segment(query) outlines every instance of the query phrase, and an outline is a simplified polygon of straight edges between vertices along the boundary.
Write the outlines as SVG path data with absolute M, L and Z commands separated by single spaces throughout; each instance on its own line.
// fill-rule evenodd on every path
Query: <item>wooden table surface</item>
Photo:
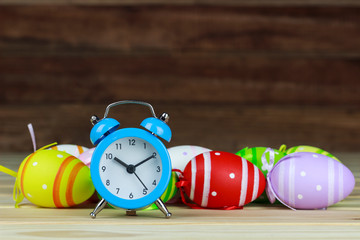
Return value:
M 214 239 L 325 239 L 360 239 L 360 154 L 343 153 L 337 155 L 343 163 L 351 169 L 356 178 L 356 185 L 354 191 L 343 201 L 332 206 L 326 210 L 312 210 L 292 211 L 281 205 L 259 204 L 253 203 L 245 206 L 243 210 L 232 210 L 228 211 L 216 210 L 201 210 L 191 209 L 182 205 L 170 205 L 169 209 L 173 214 L 172 219 L 165 219 L 160 211 L 140 211 L 136 217 L 125 216 L 122 210 L 104 209 L 95 220 L 91 219 L 88 214 L 93 210 L 94 204 L 85 204 L 77 208 L 65 209 L 54 209 L 40 208 L 25 202 L 19 209 L 14 208 L 14 203 L 12 199 L 13 177 L 0 173 L 0 233 L 1 239 L 122 239 L 203 239 L 207 238 Z M 0 156 L 0 164 L 16 171 L 26 154 L 2 154 Z

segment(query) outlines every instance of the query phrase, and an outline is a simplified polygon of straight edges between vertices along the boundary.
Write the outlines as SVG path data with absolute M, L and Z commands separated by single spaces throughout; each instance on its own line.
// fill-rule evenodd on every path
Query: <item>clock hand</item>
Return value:
M 142 164 L 155 157 L 157 155 L 155 153 L 153 154 L 149 157 L 135 165 L 135 167 L 137 167 Z
M 140 182 L 144 187 L 147 191 L 148 189 L 142 181 L 138 176 L 135 171 L 134 173 L 133 171 L 134 174 Z
M 121 160 L 116 157 L 115 156 L 114 160 L 124 166 L 124 167 L 128 168 L 129 165 L 125 163 Z

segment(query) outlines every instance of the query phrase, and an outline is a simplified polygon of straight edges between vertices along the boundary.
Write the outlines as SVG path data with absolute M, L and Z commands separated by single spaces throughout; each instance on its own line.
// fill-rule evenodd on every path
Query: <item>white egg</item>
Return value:
M 91 160 L 93 153 L 95 149 L 96 148 L 92 148 L 90 149 L 89 149 L 85 151 L 81 154 L 79 155 L 78 159 L 80 159 L 86 166 L 90 167 Z
M 89 149 L 85 147 L 73 144 L 60 144 L 51 147 L 48 149 L 56 150 L 60 151 L 65 152 L 76 157 L 80 157 L 78 156 Z
M 189 161 L 198 155 L 207 152 L 211 151 L 210 149 L 198 146 L 188 145 L 179 145 L 181 146 L 177 146 L 169 148 L 168 149 L 172 165 L 172 169 L 178 169 L 182 171 L 184 171 L 185 167 Z

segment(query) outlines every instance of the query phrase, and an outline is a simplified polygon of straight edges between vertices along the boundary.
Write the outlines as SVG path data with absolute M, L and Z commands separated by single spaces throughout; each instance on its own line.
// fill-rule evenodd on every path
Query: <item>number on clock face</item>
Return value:
M 109 192 L 118 197 L 124 199 L 139 199 L 149 194 L 156 188 L 157 184 L 160 180 L 162 173 L 162 163 L 156 149 L 148 142 L 140 138 L 134 137 L 125 137 L 117 140 L 110 144 L 104 152 L 100 160 L 99 169 L 100 177 L 103 184 Z

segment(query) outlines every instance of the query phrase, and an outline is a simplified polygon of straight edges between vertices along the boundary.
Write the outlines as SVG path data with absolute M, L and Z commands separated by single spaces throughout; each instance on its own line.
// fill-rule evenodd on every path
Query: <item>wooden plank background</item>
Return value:
M 39 147 L 54 141 L 61 143 L 72 143 L 90 147 L 89 132 L 91 128 L 89 118 L 93 113 L 102 116 L 108 103 L 125 99 L 145 100 L 153 104 L 158 114 L 166 110 L 171 116 L 170 125 L 173 131 L 173 140 L 168 146 L 192 144 L 225 151 L 235 152 L 246 146 L 265 146 L 278 147 L 284 143 L 290 146 L 304 144 L 317 146 L 330 151 L 358 151 L 360 135 L 360 5 L 355 1 L 304 1 L 254 1 L 252 5 L 244 1 L 225 1 L 221 4 L 213 1 L 177 1 L 170 3 L 163 1 L 142 1 L 137 3 L 130 1 L 90 1 L 88 5 L 83 1 L 63 1 L 51 3 L 47 1 L 16 2 L 0 1 L 0 152 L 22 151 L 29 152 L 32 148 L 26 124 L 33 122 Z M 136 125 L 149 114 L 140 107 L 123 106 L 110 113 L 125 126 Z

